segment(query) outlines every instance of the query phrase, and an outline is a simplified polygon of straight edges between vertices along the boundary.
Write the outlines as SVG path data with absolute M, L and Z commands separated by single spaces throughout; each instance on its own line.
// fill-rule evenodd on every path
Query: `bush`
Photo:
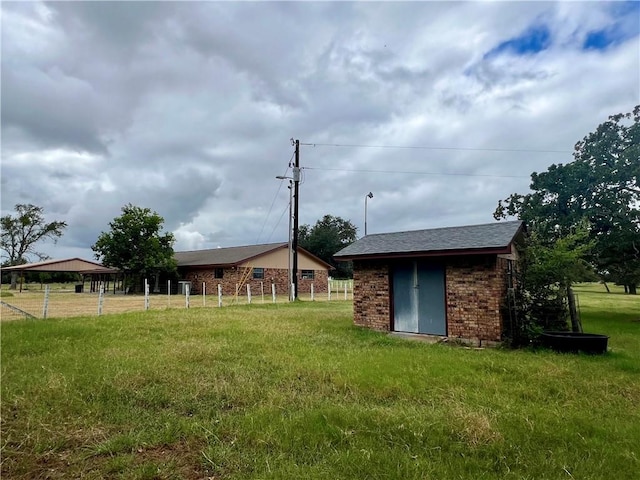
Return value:
M 528 346 L 535 342 L 541 333 L 546 330 L 563 331 L 569 329 L 569 311 L 565 297 L 565 292 L 557 285 L 529 285 L 525 287 L 515 288 L 511 291 L 504 318 L 510 318 L 505 333 L 508 343 L 513 347 Z M 518 274 L 518 277 L 524 277 L 524 274 Z

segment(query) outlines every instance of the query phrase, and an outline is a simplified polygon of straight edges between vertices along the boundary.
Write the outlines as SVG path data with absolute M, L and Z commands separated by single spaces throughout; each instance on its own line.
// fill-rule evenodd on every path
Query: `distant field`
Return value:
M 206 479 L 334 479 L 338 478 L 459 479 L 633 479 L 640 470 L 640 296 L 604 293 L 602 286 L 580 285 L 578 291 L 585 331 L 610 334 L 610 352 L 603 356 L 561 355 L 542 350 L 471 349 L 403 340 L 352 326 L 351 302 L 306 302 L 182 310 L 167 310 L 55 320 L 19 320 L 2 324 L 1 478 L 13 479 Z

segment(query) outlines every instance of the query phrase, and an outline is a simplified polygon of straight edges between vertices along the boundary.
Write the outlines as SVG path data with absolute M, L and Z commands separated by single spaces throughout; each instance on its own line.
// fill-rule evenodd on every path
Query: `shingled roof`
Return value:
M 427 256 L 484 253 L 510 253 L 510 245 L 523 227 L 521 220 L 477 225 L 377 234 L 367 235 L 333 255 L 338 260 L 411 256 Z
M 242 246 L 191 251 L 175 252 L 174 257 L 179 267 L 201 267 L 206 266 L 221 267 L 236 266 L 258 257 L 282 248 L 284 249 L 288 248 L 288 243 L 271 243 L 267 244 Z M 298 253 L 313 258 L 315 261 L 324 265 L 330 269 L 334 267 L 300 247 L 298 247 Z
M 178 266 L 224 266 L 237 265 L 253 258 L 275 250 L 279 248 L 287 248 L 288 243 L 273 243 L 269 244 L 242 246 L 192 251 L 175 252 L 174 257 Z

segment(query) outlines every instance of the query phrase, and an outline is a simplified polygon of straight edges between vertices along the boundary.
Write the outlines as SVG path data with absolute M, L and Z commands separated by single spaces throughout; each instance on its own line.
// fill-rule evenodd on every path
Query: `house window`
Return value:
M 224 274 L 224 269 L 222 268 L 215 268 L 214 271 L 214 278 L 217 279 L 222 279 Z
M 264 277 L 264 268 L 253 268 L 253 279 L 263 279 Z
M 302 270 L 301 273 L 301 277 L 302 279 L 313 280 L 314 278 L 314 270 Z

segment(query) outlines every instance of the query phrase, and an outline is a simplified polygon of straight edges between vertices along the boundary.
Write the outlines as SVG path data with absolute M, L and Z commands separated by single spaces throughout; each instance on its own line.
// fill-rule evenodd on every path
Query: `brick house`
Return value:
M 180 278 L 191 283 L 191 292 L 195 294 L 202 293 L 203 282 L 208 293 L 216 293 L 219 283 L 222 287 L 222 295 L 235 295 L 238 288 L 238 294 L 246 294 L 246 285 L 251 285 L 251 291 L 256 295 L 263 286 L 266 292 L 271 293 L 271 283 L 275 284 L 277 294 L 287 294 L 288 290 L 289 248 L 287 243 L 266 244 L 179 252 L 174 253 Z M 328 272 L 332 266 L 298 246 L 298 293 L 309 293 L 313 283 L 314 292 L 321 293 L 328 291 Z
M 333 257 L 337 260 L 353 260 L 354 282 L 354 324 L 376 330 L 431 335 L 460 339 L 479 345 L 500 342 L 503 332 L 502 307 L 506 296 L 516 255 L 516 244 L 523 239 L 524 227 L 520 220 L 479 225 L 368 235 L 340 251 Z

